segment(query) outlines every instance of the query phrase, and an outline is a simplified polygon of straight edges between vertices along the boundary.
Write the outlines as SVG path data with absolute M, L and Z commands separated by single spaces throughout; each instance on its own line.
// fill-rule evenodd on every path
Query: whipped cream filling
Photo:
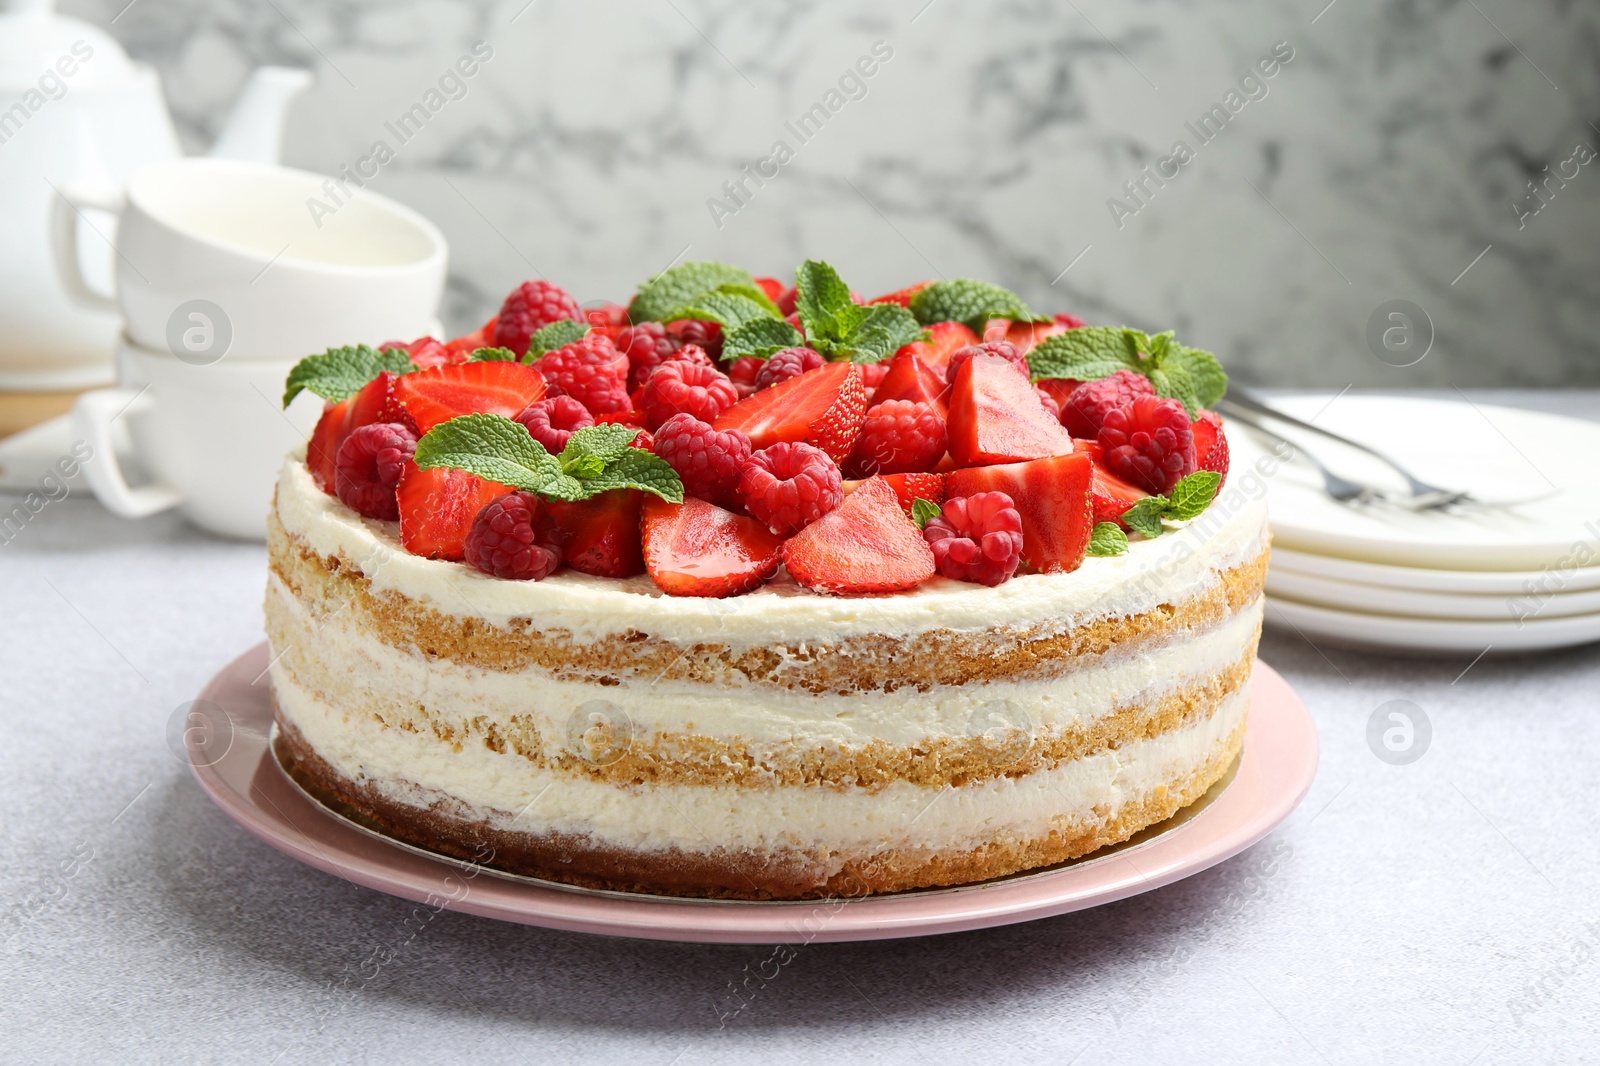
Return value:
M 983 631 L 1002 625 L 1054 632 L 1101 618 L 1134 614 L 1196 596 L 1214 584 L 1219 573 L 1257 557 L 1267 546 L 1266 505 L 1232 482 L 1200 518 L 1155 540 L 1135 541 L 1125 556 L 1088 559 L 1073 573 L 1019 576 L 993 589 L 936 577 L 913 591 L 878 597 L 832 597 L 810 593 L 784 575 L 753 593 L 726 599 L 670 597 L 658 591 L 646 575 L 623 580 L 593 577 L 566 570 L 539 582 L 508 581 L 487 576 L 463 564 L 411 556 L 399 545 L 396 523 L 364 519 L 316 486 L 303 460 L 303 450 L 288 456 L 277 481 L 277 514 L 285 529 L 323 556 L 339 555 L 360 568 L 376 593 L 395 591 L 443 613 L 503 626 L 515 619 L 533 619 L 541 629 L 563 629 L 584 643 L 635 631 L 678 644 L 714 641 L 733 647 L 795 645 L 826 638 L 866 635 L 904 636 L 932 629 Z

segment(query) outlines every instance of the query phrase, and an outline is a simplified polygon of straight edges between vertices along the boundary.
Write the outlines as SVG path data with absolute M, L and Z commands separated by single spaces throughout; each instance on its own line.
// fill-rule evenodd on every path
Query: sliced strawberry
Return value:
M 467 535 L 479 510 L 496 497 L 511 491 L 512 487 L 483 479 L 459 469 L 440 467 L 421 470 L 408 460 L 396 487 L 401 541 L 408 553 L 425 557 L 452 560 L 462 560 Z
M 948 389 L 943 372 L 935 371 L 908 346 L 901 349 L 889 362 L 887 371 L 872 397 L 872 403 L 876 404 L 891 400 L 904 400 L 930 403 L 945 418 L 948 413 Z
M 997 356 L 975 356 L 961 365 L 952 386 L 947 426 L 949 455 L 961 467 L 1013 462 L 1072 452 L 1074 446 L 1069 432 L 1045 409 L 1027 376 L 1010 362 Z
M 318 487 L 331 496 L 336 495 L 335 459 L 339 448 L 348 432 L 347 425 L 350 401 L 346 400 L 337 404 L 327 403 L 321 416 L 308 441 L 306 463 Z
M 922 281 L 897 291 L 873 298 L 867 302 L 873 304 L 893 303 L 903 307 L 909 307 L 912 297 L 930 285 L 933 281 Z
M 1229 450 L 1226 436 L 1223 431 L 1221 418 L 1215 411 L 1201 410 L 1192 425 L 1197 463 L 1197 469 L 1213 471 L 1222 475 L 1222 482 L 1218 485 L 1225 484 L 1229 465 Z
M 1087 455 L 1079 453 L 1048 457 L 1027 462 L 969 468 L 951 472 L 946 478 L 946 490 L 951 499 L 988 491 L 1002 491 L 1011 497 L 1021 517 L 1023 529 L 1023 565 L 1032 572 L 1067 572 L 1077 569 L 1084 559 L 1093 525 L 1090 496 L 1093 467 Z
M 1055 379 L 1042 379 L 1036 382 L 1036 386 L 1046 392 L 1056 402 L 1058 409 L 1065 409 L 1067 398 L 1078 385 L 1082 384 L 1080 380 L 1068 378 L 1057 378 Z
M 564 536 L 563 558 L 568 565 L 581 572 L 602 577 L 629 577 L 645 571 L 640 538 L 640 516 L 644 493 L 637 490 L 616 489 L 601 493 L 587 500 L 574 502 L 550 500 L 544 504 Z
M 946 498 L 945 475 L 937 473 L 896 473 L 880 476 L 895 492 L 903 509 L 909 514 L 914 499 L 920 498 L 936 504 L 942 504 Z M 847 495 L 868 482 L 864 480 L 844 480 L 841 489 Z
M 960 348 L 977 343 L 979 337 L 969 328 L 960 322 L 935 322 L 926 327 L 930 340 L 919 340 L 897 349 L 896 356 L 908 352 L 916 355 L 943 379 L 952 353 Z
M 508 361 L 485 361 L 444 366 L 403 375 L 394 385 L 396 399 L 422 433 L 452 418 L 469 413 L 493 413 L 512 418 L 546 394 L 545 380 L 537 369 Z
M 992 319 L 986 324 L 983 340 L 1008 340 L 1024 355 L 1046 337 L 1066 331 L 1069 327 L 1059 321 L 1037 322 L 1014 321 L 1006 319 Z
M 1098 441 L 1075 439 L 1076 451 L 1088 457 L 1093 465 L 1093 474 L 1091 482 L 1091 501 L 1092 519 L 1094 523 L 1112 522 L 1126 530 L 1127 526 L 1122 522 L 1121 517 L 1127 509 L 1139 500 L 1149 495 L 1146 491 L 1119 478 L 1104 467 L 1101 461 L 1101 449 Z
M 768 298 L 776 304 L 783 296 L 788 287 L 784 282 L 777 278 L 771 277 L 755 277 L 754 280 Z
M 800 442 L 815 445 L 840 463 L 850 454 L 866 415 L 867 399 L 860 368 L 848 362 L 833 362 L 759 391 L 722 412 L 712 425 L 717 430 L 739 429 L 748 435 L 755 451 L 780 442 Z
M 795 534 L 783 547 L 783 562 L 797 582 L 817 592 L 845 595 L 894 592 L 913 588 L 935 573 L 934 555 L 916 526 L 901 506 L 893 488 L 880 476 L 861 483 L 838 507 Z
M 748 592 L 760 587 L 778 571 L 784 537 L 771 533 L 764 524 L 691 496 L 674 505 L 652 495 L 645 499 L 642 508 L 642 535 L 644 563 L 654 583 L 671 596 L 726 597 Z

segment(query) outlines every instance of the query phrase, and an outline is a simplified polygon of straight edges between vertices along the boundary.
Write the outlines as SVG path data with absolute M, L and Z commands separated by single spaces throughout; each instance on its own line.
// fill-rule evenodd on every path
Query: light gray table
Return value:
M 124 523 L 81 497 L 51 504 L 0 552 L 0 660 L 6 733 L 0 748 L 3 914 L 0 937 L 0 1061 L 394 1062 L 398 1061 L 857 1062 L 1007 1061 L 1061 1064 L 1177 1062 L 1485 1063 L 1579 1061 L 1600 1055 L 1600 856 L 1600 646 L 1512 660 L 1400 659 L 1323 647 L 1269 631 L 1261 654 L 1291 680 L 1315 715 L 1324 748 L 1310 798 L 1269 840 L 1222 866 L 1146 896 L 1052 920 L 943 938 L 804 948 L 732 1021 L 718 1025 L 735 985 L 763 965 L 770 949 L 639 942 L 551 932 L 448 913 L 407 929 L 414 905 L 317 873 L 254 841 L 211 806 L 164 738 L 170 716 L 222 665 L 259 639 L 264 549 L 208 539 L 171 518 Z M 1412 765 L 1390 766 L 1369 751 L 1365 729 L 1373 709 L 1395 697 L 1420 704 L 1433 724 L 1431 747 Z M 1600 395 L 1495 394 L 1473 397 L 1600 416 Z

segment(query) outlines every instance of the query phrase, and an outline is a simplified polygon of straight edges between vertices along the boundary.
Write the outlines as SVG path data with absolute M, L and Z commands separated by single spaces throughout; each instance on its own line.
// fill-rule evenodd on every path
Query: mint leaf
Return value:
M 1125 554 L 1129 549 L 1127 537 L 1121 528 L 1114 522 L 1100 522 L 1093 528 L 1087 549 L 1087 555 L 1105 557 Z
M 999 286 L 973 279 L 962 278 L 932 283 L 912 296 L 909 307 L 919 323 L 925 325 L 941 321 L 961 321 L 980 334 L 985 323 L 989 318 L 1005 318 L 1015 320 L 1040 320 L 1017 295 Z
M 820 352 L 844 340 L 867 316 L 869 310 L 857 306 L 851 299 L 849 287 L 842 280 L 832 266 L 824 262 L 807 259 L 796 271 L 796 308 L 808 339 Z
M 530 362 L 547 352 L 555 350 L 580 339 L 586 335 L 590 328 L 589 323 L 564 319 L 549 323 L 531 335 L 528 349 L 524 362 Z
M 1026 355 L 1033 380 L 1052 378 L 1068 378 L 1085 381 L 1107 377 L 1120 368 L 1143 373 L 1139 352 L 1145 336 L 1140 332 L 1122 327 L 1082 327 L 1046 337 Z
M 606 464 L 601 473 L 583 482 L 585 497 L 614 489 L 635 489 L 651 493 L 668 502 L 681 503 L 683 499 L 683 486 L 676 472 L 665 460 L 649 451 L 639 448 L 629 448 L 623 456 Z
M 1157 396 L 1176 399 L 1184 406 L 1190 421 L 1195 418 L 1199 406 L 1192 381 L 1184 367 L 1176 362 L 1158 362 L 1153 358 L 1147 361 L 1145 372 Z
M 929 521 L 942 513 L 942 508 L 937 504 L 922 498 L 914 498 L 912 502 L 911 515 L 918 529 L 924 529 Z
M 860 363 L 875 363 L 891 356 L 901 347 L 922 337 L 922 328 L 913 315 L 904 308 L 894 304 L 879 304 L 857 309 L 863 313 L 843 338 L 833 343 L 823 342 L 830 350 L 823 354 L 836 355 Z
M 1148 538 L 1160 537 L 1164 529 L 1160 521 L 1168 506 L 1169 502 L 1166 497 L 1157 495 L 1140 499 L 1120 516 L 1122 523 L 1132 530 Z
M 558 499 L 583 499 L 581 482 L 563 472 L 560 462 L 531 437 L 523 426 L 499 414 L 470 414 L 451 419 L 432 428 L 418 441 L 413 460 L 419 468 L 452 467 L 523 490 Z
M 501 347 L 487 347 L 475 349 L 469 355 L 466 362 L 508 361 L 516 362 L 520 358 L 509 349 Z
M 1181 366 L 1188 375 L 1193 387 L 1196 404 L 1201 408 L 1211 408 L 1225 395 L 1228 382 L 1228 377 L 1215 356 L 1210 352 L 1174 343 L 1161 359 L 1163 367 Z
M 408 353 L 402 349 L 374 349 L 367 345 L 331 348 L 323 353 L 308 356 L 300 360 L 287 375 L 282 404 L 286 408 L 301 391 L 309 391 L 323 398 L 337 403 L 349 398 L 384 371 L 402 374 L 415 370 Z
M 1201 470 L 1192 473 L 1179 480 L 1170 491 L 1168 498 L 1170 502 L 1165 511 L 1165 517 L 1183 521 L 1191 520 L 1203 512 L 1215 498 L 1222 480 L 1221 475 L 1213 471 Z
M 663 317 L 664 321 L 687 319 L 713 321 L 727 329 L 736 328 L 752 321 L 778 319 L 776 308 L 764 299 L 758 300 L 743 292 L 731 291 L 743 287 L 731 286 L 724 290 L 716 290 L 701 294 L 693 301 L 671 311 Z
M 636 427 L 610 423 L 604 423 L 580 429 L 573 433 L 558 458 L 564 464 L 577 459 L 588 457 L 598 458 L 602 464 L 613 462 L 626 454 L 639 431 Z
M 781 349 L 803 345 L 806 338 L 787 322 L 780 319 L 763 318 L 753 320 L 724 333 L 722 356 L 725 361 L 750 356 L 765 358 Z
M 666 316 L 674 310 L 691 304 L 701 296 L 727 285 L 757 287 L 749 271 L 727 264 L 708 261 L 692 261 L 670 267 L 642 286 L 629 305 L 630 320 L 636 323 L 646 321 L 664 321 Z

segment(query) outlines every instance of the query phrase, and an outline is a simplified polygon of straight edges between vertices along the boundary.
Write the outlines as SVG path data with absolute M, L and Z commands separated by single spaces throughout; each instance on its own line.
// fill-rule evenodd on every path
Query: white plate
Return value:
M 1362 612 L 1443 619 L 1509 621 L 1572 616 L 1600 613 L 1600 590 L 1516 596 L 1445 593 L 1413 589 L 1381 587 L 1299 573 L 1279 568 L 1275 553 L 1266 580 L 1267 593 L 1307 603 Z
M 1338 397 L 1304 396 L 1275 399 L 1285 411 L 1382 450 L 1408 466 L 1418 478 L 1449 488 L 1465 488 L 1484 500 L 1524 498 L 1544 492 L 1552 495 L 1513 509 L 1412 512 L 1377 506 L 1339 504 L 1327 496 L 1316 471 L 1302 460 L 1282 464 L 1266 484 L 1273 532 L 1278 543 L 1291 549 L 1375 563 L 1441 569 L 1508 571 L 1579 566 L 1575 552 L 1593 562 L 1600 548 L 1600 425 L 1546 414 L 1461 402 L 1346 394 Z M 1404 484 L 1394 472 L 1376 460 L 1305 431 L 1282 426 L 1282 435 L 1312 451 L 1340 475 L 1404 492 Z M 1235 422 L 1229 435 L 1235 472 L 1268 454 L 1259 438 Z
M 1287 600 L 1273 595 L 1267 599 L 1266 624 L 1311 639 L 1396 651 L 1460 652 L 1468 654 L 1542 650 L 1566 647 L 1600 641 L 1600 614 L 1563 618 L 1536 618 L 1522 623 L 1424 619 L 1345 611 Z
M 1518 596 L 1533 596 L 1600 589 L 1600 565 L 1527 571 L 1473 571 L 1429 569 L 1383 565 L 1295 551 L 1274 543 L 1270 560 L 1273 567 L 1285 571 L 1390 588 L 1416 589 L 1459 594 Z M 1600 546 L 1596 546 L 1594 562 L 1600 562 Z

